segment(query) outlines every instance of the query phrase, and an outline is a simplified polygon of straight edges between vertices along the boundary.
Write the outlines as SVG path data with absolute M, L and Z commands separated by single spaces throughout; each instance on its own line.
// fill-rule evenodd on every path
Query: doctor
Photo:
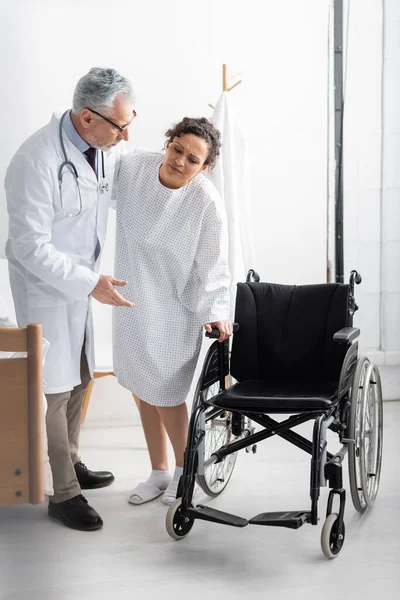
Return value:
M 49 340 L 50 346 L 44 369 L 45 389 L 48 407 L 46 420 L 49 456 L 53 474 L 54 494 L 49 501 L 48 514 L 71 528 L 88 531 L 102 528 L 103 520 L 81 494 L 81 489 L 92 489 L 110 485 L 114 479 L 111 472 L 92 472 L 80 461 L 78 450 L 82 399 L 94 369 L 93 330 L 90 296 L 101 302 L 117 306 L 132 307 L 115 288 L 127 283 L 98 273 L 100 256 L 104 242 L 115 164 L 119 157 L 118 143 L 128 139 L 128 129 L 135 116 L 133 93 L 129 81 L 112 69 L 93 68 L 78 81 L 74 94 L 72 110 L 53 115 L 50 122 L 26 140 L 14 156 L 7 170 L 5 184 L 9 221 L 9 235 L 6 247 L 11 285 L 19 327 L 35 322 L 42 324 L 44 337 Z

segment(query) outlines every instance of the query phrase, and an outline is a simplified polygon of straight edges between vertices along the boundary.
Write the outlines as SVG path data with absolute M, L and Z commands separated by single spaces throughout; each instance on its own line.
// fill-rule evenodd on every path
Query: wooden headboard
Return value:
M 25 358 L 0 358 L 0 505 L 25 503 L 38 504 L 44 502 L 44 440 L 42 360 L 42 330 L 40 325 L 33 324 L 23 328 L 10 328 L 0 327 L 0 351 L 27 353 Z

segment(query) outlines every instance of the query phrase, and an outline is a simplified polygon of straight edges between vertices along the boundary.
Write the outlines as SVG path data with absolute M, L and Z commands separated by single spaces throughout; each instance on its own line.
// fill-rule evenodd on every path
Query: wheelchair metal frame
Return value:
M 293 523 L 293 529 L 306 522 L 314 525 L 318 524 L 318 502 L 321 487 L 328 481 L 331 488 L 327 516 L 331 513 L 334 494 L 338 494 L 340 501 L 340 517 L 343 521 L 346 496 L 343 486 L 341 465 L 347 452 L 347 441 L 344 436 L 346 425 L 341 419 L 342 410 L 341 406 L 347 403 L 345 395 L 350 386 L 346 387 L 338 403 L 326 411 L 316 410 L 289 416 L 286 420 L 280 423 L 271 418 L 268 414 L 243 411 L 235 411 L 234 415 L 247 418 L 261 425 L 264 429 L 233 442 L 215 452 L 205 465 L 207 467 L 214 463 L 220 462 L 227 456 L 273 436 L 277 435 L 311 455 L 310 495 L 311 499 L 311 512 L 304 511 L 300 518 Z M 200 413 L 213 406 L 212 401 L 198 405 L 193 411 L 190 420 L 184 470 L 176 498 L 182 497 L 181 510 L 183 516 L 186 512 L 189 517 L 206 520 L 213 520 L 207 512 L 200 512 L 191 507 L 194 488 L 194 476 L 198 449 L 204 437 L 204 432 L 199 433 L 197 425 Z M 339 432 L 344 443 L 339 452 L 334 455 L 327 451 L 326 432 L 328 428 Z M 290 430 L 293 428 L 314 418 L 313 437 L 312 441 Z M 225 390 L 225 371 L 220 368 L 219 381 L 221 391 Z M 347 381 L 354 375 L 355 363 L 348 361 Z M 219 365 L 223 364 L 225 352 L 223 344 L 219 344 Z M 223 413 L 225 409 L 215 408 L 207 417 L 214 418 Z

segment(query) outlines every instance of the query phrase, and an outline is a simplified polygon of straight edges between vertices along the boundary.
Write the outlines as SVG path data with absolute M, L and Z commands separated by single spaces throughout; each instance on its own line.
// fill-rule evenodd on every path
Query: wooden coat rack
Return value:
M 229 92 L 239 85 L 242 81 L 243 80 L 238 80 L 237 82 L 230 86 L 229 85 L 229 81 L 231 81 L 236 78 L 241 74 L 239 73 L 230 77 L 228 77 L 228 72 L 227 65 L 223 63 L 222 68 L 222 86 L 223 92 Z M 208 105 L 214 110 L 215 106 L 211 104 Z

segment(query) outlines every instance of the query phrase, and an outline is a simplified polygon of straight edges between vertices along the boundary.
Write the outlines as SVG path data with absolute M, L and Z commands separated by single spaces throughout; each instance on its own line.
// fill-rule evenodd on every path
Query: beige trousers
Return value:
M 46 424 L 48 443 L 48 452 L 53 478 L 54 495 L 49 499 L 53 502 L 59 503 L 79 495 L 81 491 L 75 472 L 74 466 L 79 460 L 79 440 L 82 404 L 86 388 L 90 380 L 90 376 L 85 353 L 82 348 L 81 363 L 81 384 L 77 386 L 71 391 L 46 395 L 47 403 Z

